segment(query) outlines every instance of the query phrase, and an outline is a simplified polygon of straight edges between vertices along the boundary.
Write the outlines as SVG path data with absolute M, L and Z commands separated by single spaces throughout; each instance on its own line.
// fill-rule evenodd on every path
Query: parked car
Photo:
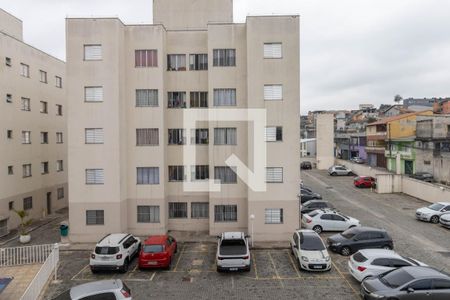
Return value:
M 373 278 L 369 278 L 363 281 L 361 285 L 361 296 L 365 299 L 380 299 L 423 300 L 427 299 L 434 300 L 445 300 L 450 299 L 450 277 L 446 274 L 440 272 L 430 267 L 412 266 L 392 270 Z
M 348 261 L 348 269 L 350 273 L 357 281 L 361 282 L 368 277 L 374 277 L 391 270 L 407 266 L 428 266 L 421 262 L 398 254 L 392 250 L 376 249 L 363 249 L 352 255 Z
M 365 162 L 362 158 L 358 157 L 354 157 L 350 159 L 351 162 L 359 164 L 364 164 Z
M 300 193 L 300 197 L 301 203 L 304 203 L 308 201 L 318 199 L 318 200 L 322 199 L 322 196 L 320 194 L 308 191 L 307 189 L 301 188 Z
M 439 223 L 440 216 L 446 213 L 450 213 L 450 202 L 437 202 L 427 207 L 423 207 L 416 210 L 416 218 L 419 220 L 430 222 L 435 224 Z
M 157 235 L 148 237 L 143 243 L 139 256 L 139 260 L 138 265 L 140 269 L 160 267 L 170 269 L 171 264 L 174 256 L 177 251 L 177 242 L 172 236 L 168 235 Z
M 301 206 L 301 214 L 305 214 L 310 213 L 315 210 L 320 209 L 334 209 L 334 207 L 330 202 L 323 200 L 310 200 L 306 202 Z
M 315 231 L 311 230 L 297 230 L 293 235 L 290 242 L 291 250 L 300 268 L 309 271 L 327 271 L 331 269 L 331 260 L 325 245 L 319 235 Z
M 427 172 L 417 172 L 417 173 L 410 175 L 410 177 L 416 179 L 421 180 L 427 182 L 433 182 L 434 180 L 433 175 Z
M 302 170 L 312 169 L 312 165 L 310 161 L 303 161 L 300 166 Z
M 218 272 L 225 271 L 237 271 L 239 270 L 250 271 L 251 265 L 250 252 L 249 248 L 248 237 L 242 232 L 225 232 L 218 236 L 218 241 L 216 258 L 217 270 Z
M 320 234 L 323 231 L 343 231 L 353 227 L 360 226 L 359 220 L 347 216 L 343 214 L 333 210 L 327 209 L 319 209 L 321 210 L 316 210 L 308 214 L 304 214 L 302 217 L 302 227 L 307 229 L 311 229 Z
M 134 257 L 138 255 L 141 245 L 140 239 L 130 234 L 120 233 L 118 234 L 109 234 L 102 238 L 97 244 L 90 258 L 90 268 L 93 273 L 102 270 L 119 270 L 122 272 L 126 272 L 130 263 Z
M 301 187 L 300 185 L 300 190 L 304 189 L 305 190 L 308 192 L 313 193 L 314 193 L 312 189 L 309 187 L 302 185 Z
M 381 229 L 374 228 L 368 227 L 355 227 L 357 228 L 352 228 L 341 233 L 332 236 L 327 239 L 328 244 L 331 250 L 341 254 L 347 256 L 359 250 L 364 249 L 380 248 L 388 250 L 392 250 L 394 247 L 392 238 L 388 234 L 385 230 Z
M 354 178 L 354 186 L 360 188 L 375 188 L 376 186 L 376 180 L 374 177 L 368 176 L 358 176 Z
M 92 300 L 96 299 L 111 300 L 124 300 L 122 299 L 132 300 L 131 291 L 127 285 L 123 281 L 119 279 L 109 280 L 96 281 L 83 284 L 73 287 L 59 295 L 52 300 Z
M 354 174 L 351 169 L 347 168 L 346 166 L 340 165 L 335 165 L 331 167 L 328 170 L 329 175 L 334 176 L 342 175 L 347 176 L 354 175 Z
M 450 213 L 445 214 L 441 215 L 440 219 L 440 223 L 442 226 L 447 228 L 450 229 Z

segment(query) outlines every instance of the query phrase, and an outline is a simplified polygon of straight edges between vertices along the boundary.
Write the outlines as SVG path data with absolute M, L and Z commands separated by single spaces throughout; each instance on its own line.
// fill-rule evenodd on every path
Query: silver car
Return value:
M 416 214 L 416 218 L 419 220 L 430 222 L 435 224 L 439 223 L 440 216 L 442 215 L 450 212 L 450 203 L 448 202 L 438 202 L 426 207 L 424 207 L 417 209 Z
M 341 165 L 335 165 L 331 167 L 328 170 L 329 175 L 334 176 L 339 176 L 337 175 L 346 176 L 354 175 L 353 171 L 345 166 Z
M 115 300 L 132 300 L 131 291 L 126 285 L 126 284 L 119 279 L 115 280 L 107 280 L 91 282 L 83 284 L 73 287 L 69 290 L 66 291 L 52 300 L 69 300 L 92 299 Z
M 442 226 L 447 228 L 450 229 L 450 213 L 446 213 L 448 214 L 441 215 L 440 219 L 440 223 Z

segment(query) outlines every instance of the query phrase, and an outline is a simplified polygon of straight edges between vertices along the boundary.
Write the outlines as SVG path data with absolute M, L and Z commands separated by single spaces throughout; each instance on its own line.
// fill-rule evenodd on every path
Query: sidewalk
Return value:
M 8 285 L 5 290 L 0 293 L 0 299 L 5 300 L 15 300 L 20 299 L 23 294 L 39 270 L 42 264 L 35 264 L 31 265 L 25 265 L 10 267 L 3 267 L 0 269 L 2 277 L 11 277 L 12 281 Z

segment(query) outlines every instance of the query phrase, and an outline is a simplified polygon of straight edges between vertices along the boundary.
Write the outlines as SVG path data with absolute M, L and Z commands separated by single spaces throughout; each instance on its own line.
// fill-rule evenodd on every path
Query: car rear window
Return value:
M 144 245 L 143 248 L 143 252 L 146 253 L 158 253 L 163 252 L 164 248 L 163 245 Z
M 353 255 L 353 259 L 357 262 L 361 262 L 360 263 L 367 261 L 367 259 L 362 253 L 358 252 Z
M 317 211 L 314 211 L 308 214 L 310 217 L 314 217 L 319 213 Z
M 320 251 L 325 250 L 325 247 L 323 243 L 319 237 L 311 235 L 303 235 L 303 239 L 300 246 L 302 250 L 309 251 Z
M 95 253 L 98 254 L 107 255 L 111 255 L 115 254 L 119 252 L 119 247 L 112 247 L 104 246 L 102 247 L 96 247 L 95 249 Z
M 409 282 L 414 279 L 409 273 L 401 269 L 397 269 L 393 271 L 381 276 L 380 279 L 384 284 L 393 288 L 396 288 L 403 285 L 408 282 Z

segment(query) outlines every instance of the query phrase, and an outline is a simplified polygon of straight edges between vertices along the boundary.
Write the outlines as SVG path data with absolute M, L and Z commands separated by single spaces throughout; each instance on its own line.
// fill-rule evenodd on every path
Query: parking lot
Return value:
M 44 296 L 49 299 L 72 286 L 91 281 L 112 278 L 121 278 L 132 289 L 133 299 L 212 299 L 239 298 L 256 299 L 285 299 L 289 298 L 314 299 L 358 299 L 359 285 L 349 274 L 346 266 L 348 258 L 332 253 L 332 270 L 324 273 L 315 273 L 300 271 L 294 261 L 286 242 L 279 245 L 284 249 L 252 249 L 252 267 L 250 272 L 234 273 L 217 273 L 215 263 L 216 244 L 210 243 L 181 243 L 170 270 L 141 271 L 137 268 L 135 259 L 126 274 L 110 273 L 92 274 L 88 265 L 90 251 L 61 251 L 61 263 L 57 274 L 61 282 L 50 284 Z M 305 184 L 331 202 L 344 213 L 359 219 L 363 225 L 385 228 L 393 237 L 395 250 L 401 254 L 412 257 L 449 272 L 450 268 L 450 231 L 437 225 L 416 221 L 414 215 L 416 209 L 428 204 L 420 200 L 400 194 L 379 195 L 368 189 L 359 189 L 352 187 L 352 177 L 330 177 L 323 171 L 314 170 L 301 173 Z M 325 239 L 331 233 L 325 233 L 320 235 Z

